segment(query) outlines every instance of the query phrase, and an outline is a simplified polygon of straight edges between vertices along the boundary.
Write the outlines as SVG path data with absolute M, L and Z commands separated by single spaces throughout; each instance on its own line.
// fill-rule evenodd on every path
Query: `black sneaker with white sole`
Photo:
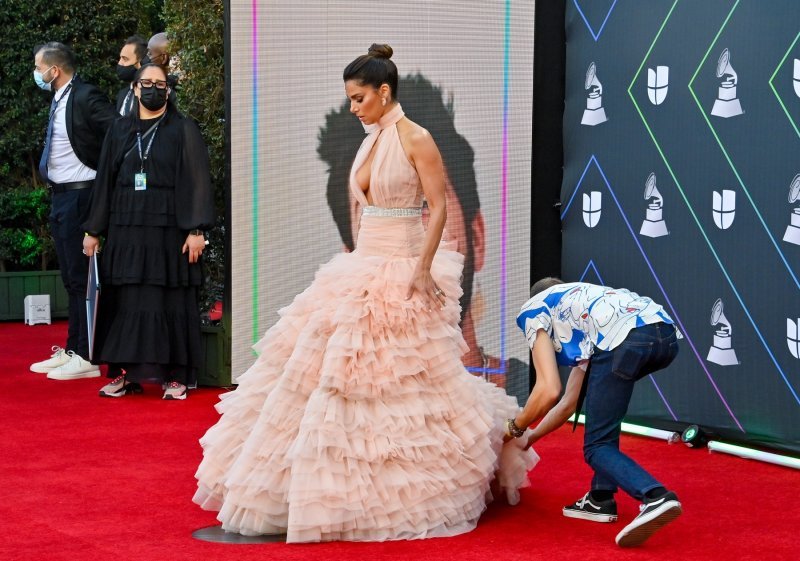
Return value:
M 598 522 L 615 522 L 617 519 L 617 506 L 614 499 L 599 501 L 591 498 L 591 494 L 587 493 L 585 496 L 574 503 L 563 507 L 562 512 L 565 517 L 575 518 Z
M 682 506 L 674 492 L 669 491 L 660 497 L 646 501 L 640 507 L 640 514 L 624 528 L 616 537 L 616 543 L 621 547 L 632 547 L 640 545 L 662 527 L 677 518 L 682 512 Z

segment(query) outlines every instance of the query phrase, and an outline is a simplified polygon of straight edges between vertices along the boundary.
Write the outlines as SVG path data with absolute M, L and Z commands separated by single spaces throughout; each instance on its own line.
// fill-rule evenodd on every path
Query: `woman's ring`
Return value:
M 443 294 L 443 292 L 440 288 L 436 288 L 434 291 L 434 294 L 438 296 L 439 295 Z

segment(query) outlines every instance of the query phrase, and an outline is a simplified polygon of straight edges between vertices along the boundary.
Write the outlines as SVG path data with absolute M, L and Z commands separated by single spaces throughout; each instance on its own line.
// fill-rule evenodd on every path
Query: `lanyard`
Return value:
M 62 94 L 56 99 L 54 94 L 53 103 L 51 104 L 51 108 L 49 116 L 49 120 L 51 121 L 56 110 L 61 100 L 65 98 L 69 93 L 73 85 L 71 81 L 64 90 Z
M 149 156 L 153 142 L 157 132 L 158 127 L 166 114 L 166 112 L 159 120 L 155 125 L 149 141 L 143 154 L 142 149 L 142 141 L 141 143 L 142 136 L 141 132 L 137 130 L 137 142 L 138 152 L 141 164 L 140 167 L 140 173 L 144 173 L 145 164 Z

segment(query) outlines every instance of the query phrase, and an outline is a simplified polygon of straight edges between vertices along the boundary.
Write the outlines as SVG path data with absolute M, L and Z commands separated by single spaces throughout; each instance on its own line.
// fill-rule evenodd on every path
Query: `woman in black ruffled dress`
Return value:
M 200 320 L 198 308 L 198 291 L 202 282 L 201 255 L 206 244 L 203 231 L 213 226 L 214 212 L 207 149 L 196 124 L 179 113 L 168 100 L 169 91 L 164 70 L 156 65 L 145 65 L 137 73 L 134 92 L 139 101 L 138 114 L 119 118 L 108 132 L 100 158 L 89 217 L 85 223 L 84 253 L 92 255 L 100 250 L 100 235 L 106 238 L 99 261 L 102 291 L 98 307 L 93 362 L 109 364 L 109 377 L 114 379 L 100 390 L 100 396 L 118 397 L 141 389 L 140 382 L 165 383 L 164 399 L 185 399 L 188 386 L 194 384 L 200 357 Z

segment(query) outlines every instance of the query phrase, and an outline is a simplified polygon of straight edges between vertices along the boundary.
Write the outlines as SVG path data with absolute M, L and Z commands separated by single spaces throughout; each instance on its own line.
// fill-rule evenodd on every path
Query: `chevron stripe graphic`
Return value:
M 605 17 L 598 31 L 596 33 L 588 20 L 578 1 L 579 0 L 572 0 L 575 6 L 582 19 L 593 38 L 596 43 L 602 34 L 606 24 L 617 3 L 618 0 L 614 0 Z
M 691 215 L 701 235 L 757 335 L 794 399 L 800 406 L 800 398 L 776 358 L 772 350 L 763 336 L 742 297 L 731 278 L 714 246 L 711 242 L 695 210 L 692 206 L 666 155 L 642 111 L 633 93 L 633 89 L 653 49 L 680 0 L 675 0 L 654 38 L 628 88 L 628 94 L 643 124 L 655 146 Z M 732 168 L 733 165 L 694 92 L 691 85 L 740 1 L 736 0 L 733 6 L 689 83 L 689 89 L 703 116 Z M 707 375 L 716 389 L 716 385 L 711 378 L 705 363 L 692 345 L 693 350 Z M 757 214 L 763 225 L 769 234 L 765 223 L 756 209 Z M 743 189 L 747 191 L 734 167 L 734 172 L 739 179 Z M 755 204 L 747 192 L 748 199 L 755 209 Z M 727 409 L 735 421 L 736 419 L 731 410 Z M 737 419 L 737 425 L 742 428 Z
M 697 349 L 688 331 L 653 266 L 647 254 L 642 246 L 623 209 L 617 198 L 616 194 L 595 156 L 592 155 L 583 171 L 575 189 L 561 215 L 562 223 L 575 197 L 578 192 L 585 177 L 592 164 L 595 165 L 602 178 L 605 185 L 621 215 L 627 229 L 644 260 L 646 265 L 662 294 L 673 318 L 684 336 L 709 381 L 722 403 L 737 426 L 741 431 L 746 432 L 717 385 Z M 671 414 L 672 412 L 665 400 L 664 402 Z M 661 390 L 657 386 L 657 391 L 661 394 Z M 657 383 L 652 375 L 653 383 Z
M 790 113 L 786 105 L 774 85 L 774 79 L 784 64 L 790 53 L 794 48 L 800 38 L 800 33 L 799 31 L 794 40 L 789 47 L 773 73 L 769 81 L 769 85 L 797 135 L 800 137 L 800 129 Z

